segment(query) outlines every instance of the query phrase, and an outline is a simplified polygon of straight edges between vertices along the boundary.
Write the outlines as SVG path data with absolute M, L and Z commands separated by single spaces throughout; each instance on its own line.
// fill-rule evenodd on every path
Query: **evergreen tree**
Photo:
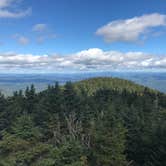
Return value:
M 102 166 L 100 165 L 108 166 L 112 165 L 113 166 L 124 166 L 127 164 L 126 159 L 124 154 L 125 148 L 125 137 L 126 131 L 120 121 L 115 115 L 114 110 L 111 109 L 113 108 L 109 108 L 104 114 L 104 115 L 101 119 L 96 122 L 95 128 L 92 148 L 93 152 L 93 157 L 96 159 L 94 164 L 97 166 Z

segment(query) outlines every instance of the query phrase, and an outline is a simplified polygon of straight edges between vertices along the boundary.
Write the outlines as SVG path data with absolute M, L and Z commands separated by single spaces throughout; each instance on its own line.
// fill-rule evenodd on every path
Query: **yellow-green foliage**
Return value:
M 126 80 L 117 78 L 99 77 L 98 78 L 94 78 L 85 80 L 75 83 L 74 84 L 75 87 L 78 92 L 80 93 L 81 90 L 85 90 L 88 94 L 89 95 L 91 95 L 97 91 L 97 90 L 102 89 L 111 89 L 121 91 L 125 89 L 130 92 L 135 92 L 140 93 L 144 91 L 145 87 L 137 84 L 131 81 Z M 151 92 L 156 92 L 153 90 L 148 88 Z

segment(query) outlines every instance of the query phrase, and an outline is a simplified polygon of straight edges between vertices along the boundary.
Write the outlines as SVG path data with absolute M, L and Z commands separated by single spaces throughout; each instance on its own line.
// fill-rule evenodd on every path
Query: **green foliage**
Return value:
M 13 96 L 9 97 L 4 97 L 0 92 L 0 166 L 124 166 L 128 165 L 139 166 L 162 166 L 166 165 L 165 157 L 166 155 L 166 95 L 142 86 L 137 85 L 130 81 L 113 78 L 95 78 L 75 83 L 67 82 L 64 86 L 60 86 L 56 82 L 54 86 L 50 86 L 43 92 L 37 93 L 34 86 L 27 87 L 25 91 L 14 92 Z
M 118 119 L 113 115 L 112 110 L 108 110 L 109 112 L 104 113 L 103 117 L 95 123 L 95 132 L 93 145 L 94 147 L 93 152 L 94 150 L 94 156 L 96 159 L 96 166 L 104 165 L 105 166 L 111 166 L 109 165 L 118 166 L 124 166 L 126 165 L 126 161 L 125 156 L 123 153 L 125 149 L 125 135 L 126 131 L 124 127 L 122 125 L 119 119 Z
M 59 147 L 58 147 L 54 150 L 52 154 L 55 160 L 55 165 L 64 166 L 64 165 L 66 166 L 70 166 L 68 165 L 72 166 L 77 164 L 75 163 L 82 163 L 81 157 L 84 155 L 84 151 L 82 150 L 84 150 L 82 146 L 79 142 L 71 141 L 65 143 L 64 144 Z
M 38 128 L 34 126 L 34 123 L 31 117 L 31 116 L 24 114 L 26 115 L 22 115 L 22 116 L 17 118 L 15 122 L 13 124 L 11 128 L 11 131 L 14 136 L 15 134 L 15 136 L 25 140 L 29 140 L 40 139 L 41 135 L 41 134 Z
M 77 91 L 80 93 L 81 90 L 84 89 L 88 95 L 92 95 L 93 94 L 97 91 L 101 89 L 110 89 L 114 90 L 123 91 L 125 89 L 129 92 L 135 92 L 135 91 L 139 93 L 144 91 L 145 87 L 137 84 L 131 81 L 126 80 L 117 78 L 97 77 L 99 78 L 94 78 L 81 81 L 77 83 L 74 83 L 74 85 Z M 148 89 L 151 92 L 155 92 L 154 90 Z

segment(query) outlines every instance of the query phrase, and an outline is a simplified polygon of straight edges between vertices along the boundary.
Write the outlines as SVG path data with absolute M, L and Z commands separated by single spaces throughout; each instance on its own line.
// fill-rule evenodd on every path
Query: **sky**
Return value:
M 166 71 L 166 2 L 163 0 L 112 0 L 36 0 L 0 0 L 0 73 L 12 72 L 25 73 L 38 72 L 42 73 L 49 72 L 74 72 L 97 71 Z

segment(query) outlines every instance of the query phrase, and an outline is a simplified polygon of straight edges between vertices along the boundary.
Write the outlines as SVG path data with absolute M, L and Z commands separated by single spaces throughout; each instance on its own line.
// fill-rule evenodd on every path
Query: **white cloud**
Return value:
M 13 7 L 14 6 L 18 3 L 16 2 L 20 2 L 17 0 L 0 0 L 0 18 L 19 18 L 27 16 L 31 14 L 32 10 L 31 8 L 26 9 L 22 10 L 18 9 L 18 7 L 14 10 L 12 9 Z
M 0 0 L 0 8 L 4 8 L 10 6 L 10 4 L 11 4 L 13 0 Z
M 33 26 L 33 31 L 39 32 L 43 32 L 47 30 L 47 25 L 45 24 L 37 24 Z
M 17 40 L 18 43 L 22 45 L 26 45 L 30 43 L 28 42 L 30 42 L 28 38 L 19 34 L 16 34 L 12 37 Z
M 41 44 L 42 43 L 48 39 L 54 39 L 58 36 L 54 33 L 50 32 L 50 30 L 47 24 L 41 23 L 43 24 L 39 23 L 41 24 L 35 24 L 32 28 L 33 31 L 38 33 L 37 34 L 37 35 L 36 39 L 37 43 Z
M 25 45 L 27 45 L 29 43 L 29 39 L 23 36 L 20 36 L 18 40 L 20 44 Z
M 166 15 L 164 15 L 157 13 L 152 13 L 154 14 L 149 14 L 138 17 L 130 18 L 131 19 L 113 21 L 103 26 L 96 31 L 96 34 L 103 37 L 106 42 L 124 41 L 125 42 L 134 42 L 140 39 L 140 37 L 145 36 L 145 34 L 147 34 L 150 28 L 160 27 L 162 26 L 166 26 Z
M 46 72 L 69 71 L 102 71 L 125 70 L 152 70 L 150 69 L 157 70 L 162 70 L 166 71 L 166 55 L 156 55 L 140 52 L 129 52 L 125 53 L 118 51 L 104 51 L 100 49 L 96 48 L 85 50 L 69 55 L 62 56 L 58 55 L 38 55 L 26 54 L 4 53 L 0 53 L 0 69 L 4 71 L 9 68 L 13 71 L 26 71 L 28 72 L 33 71 Z
M 48 39 L 54 39 L 58 36 L 55 34 L 44 34 L 40 35 L 36 38 L 37 42 L 38 44 L 39 42 L 39 44 L 44 42 Z
M 6 10 L 1 10 L 0 8 L 0 18 L 19 18 L 24 17 L 31 14 L 31 9 L 30 8 L 24 11 L 18 12 L 13 12 Z

